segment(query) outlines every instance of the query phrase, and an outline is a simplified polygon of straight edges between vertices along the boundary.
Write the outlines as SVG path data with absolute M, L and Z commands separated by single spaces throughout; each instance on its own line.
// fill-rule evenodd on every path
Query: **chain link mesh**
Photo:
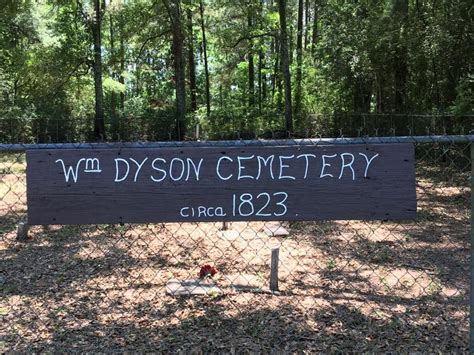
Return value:
M 411 137 L 416 149 L 416 165 L 418 212 L 416 220 L 403 222 L 363 221 L 183 223 L 57 226 L 31 226 L 27 240 L 17 239 L 20 222 L 26 222 L 26 204 L 25 149 L 33 146 L 0 145 L 0 351 L 102 351 L 243 351 L 248 352 L 293 351 L 436 351 L 445 352 L 468 351 L 469 281 L 470 173 L 471 169 L 469 136 L 453 138 L 445 137 Z M 218 270 L 199 295 L 179 296 L 172 294 L 173 280 L 195 280 L 204 264 L 213 266 Z M 279 246 L 279 293 L 268 291 L 271 251 Z M 222 145 L 272 144 L 272 141 L 215 142 Z M 284 144 L 323 144 L 322 140 L 287 140 Z M 202 144 L 197 142 L 170 142 L 163 145 Z M 361 141 L 340 139 L 332 143 L 349 144 Z M 66 145 L 51 144 L 59 149 Z M 278 235 L 282 228 L 288 232 Z M 385 142 L 400 140 L 395 137 Z

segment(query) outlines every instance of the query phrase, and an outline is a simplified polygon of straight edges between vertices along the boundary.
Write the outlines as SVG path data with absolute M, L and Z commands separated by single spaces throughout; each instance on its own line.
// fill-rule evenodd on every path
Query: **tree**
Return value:
M 229 136 L 236 131 L 245 132 L 287 130 L 312 128 L 304 113 L 442 113 L 461 115 L 472 113 L 472 59 L 474 51 L 470 13 L 471 4 L 467 0 L 437 1 L 392 0 L 375 2 L 342 2 L 334 0 L 281 0 L 185 0 L 80 0 L 16 1 L 8 0 L 0 3 L 0 112 L 2 117 L 21 118 L 33 123 L 17 124 L 34 126 L 40 140 L 61 139 L 104 139 L 108 137 L 131 139 L 138 133 L 159 139 L 175 138 L 184 139 L 186 135 L 186 111 L 191 110 L 199 120 L 202 113 L 210 117 L 213 94 L 219 102 L 212 110 L 212 120 L 203 120 L 203 129 L 212 137 Z
M 174 69 L 174 75 L 176 99 L 176 132 L 179 140 L 183 140 L 186 135 L 186 101 L 185 78 L 185 63 L 183 54 L 184 42 L 184 36 L 182 26 L 182 21 L 181 0 L 172 0 L 169 4 L 167 0 L 163 0 L 168 10 L 170 18 L 172 38 L 172 50 Z
M 298 8 L 297 31 L 297 39 L 296 54 L 297 58 L 296 77 L 295 103 L 295 116 L 298 118 L 301 112 L 302 88 L 302 76 L 303 54 L 303 8 L 304 4 L 303 0 L 298 0 Z
M 104 101 L 103 86 L 102 55 L 102 22 L 106 7 L 105 0 L 93 0 L 93 7 L 94 11 L 91 17 L 85 10 L 82 0 L 77 0 L 77 4 L 81 12 L 83 18 L 92 35 L 93 49 L 93 71 L 95 95 L 95 109 L 94 130 L 94 134 L 97 139 L 101 140 L 105 139 Z
M 34 46 L 40 42 L 39 35 L 35 26 L 32 15 L 34 10 L 32 1 L 7 1 L 0 7 L 0 34 L 2 39 L 0 42 L 0 104 L 3 100 L 6 106 L 10 105 L 13 106 L 22 105 L 22 88 L 27 88 L 29 79 L 28 62 L 28 57 Z
M 281 69 L 283 77 L 285 92 L 285 128 L 288 133 L 292 133 L 293 129 L 291 87 L 291 78 L 289 64 L 288 41 L 287 27 L 286 18 L 286 12 L 287 0 L 278 0 L 278 5 L 280 20 L 280 45 Z
M 255 93 L 255 70 L 254 59 L 253 50 L 254 52 L 253 44 L 253 40 L 250 35 L 248 38 L 248 54 L 247 52 L 248 60 L 248 103 L 249 107 L 253 107 L 255 101 L 254 97 Z M 248 31 L 250 34 L 254 26 L 253 21 L 253 14 L 254 10 L 252 1 L 250 0 L 247 7 L 247 19 Z
M 116 55 L 115 50 L 116 52 L 115 45 L 115 33 L 114 22 L 112 12 L 109 15 L 109 20 L 110 52 L 111 50 L 110 59 L 111 77 L 115 80 L 118 76 L 115 69 Z M 112 131 L 115 134 L 117 130 L 117 114 L 116 110 L 117 102 L 116 93 L 113 89 L 111 93 L 110 104 L 110 111 Z M 110 4 L 113 2 L 110 0 Z
M 193 112 L 197 110 L 197 100 L 196 93 L 197 95 L 196 80 L 196 65 L 194 55 L 194 43 L 193 30 L 192 11 L 189 7 L 187 10 L 188 36 L 187 35 L 188 43 L 188 59 L 189 77 L 189 81 L 191 101 L 191 109 Z
M 210 96 L 210 90 L 209 69 L 208 62 L 207 45 L 205 25 L 204 16 L 204 9 L 203 0 L 200 0 L 199 6 L 202 37 L 202 42 L 204 59 L 205 81 L 205 89 L 206 105 L 207 115 L 210 116 L 211 109 Z
M 318 34 L 318 6 L 319 0 L 314 0 L 313 15 L 312 34 L 311 40 L 312 48 L 313 54 L 314 52 L 314 50 L 317 44 Z

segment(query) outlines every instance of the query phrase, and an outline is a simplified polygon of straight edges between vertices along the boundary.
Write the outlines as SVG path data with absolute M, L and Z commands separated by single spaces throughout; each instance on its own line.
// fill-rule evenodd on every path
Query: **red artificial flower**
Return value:
M 208 276 L 213 276 L 217 273 L 217 269 L 215 267 L 208 264 L 206 264 L 202 266 L 199 273 L 199 278 L 203 279 L 204 278 Z

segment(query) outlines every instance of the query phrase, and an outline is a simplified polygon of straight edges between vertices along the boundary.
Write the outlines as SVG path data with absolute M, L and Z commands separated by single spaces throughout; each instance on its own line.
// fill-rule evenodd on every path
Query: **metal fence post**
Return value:
M 271 291 L 279 291 L 278 288 L 278 276 L 279 256 L 279 247 L 278 247 L 271 249 L 271 264 L 270 281 L 270 285 L 269 287 Z
M 474 352 L 474 144 L 472 141 L 470 145 L 471 150 L 470 155 L 471 159 L 471 173 L 470 180 L 471 200 L 470 223 L 471 221 L 470 238 L 470 311 L 469 309 L 470 315 L 469 340 L 470 347 L 469 351 L 472 355 Z
M 29 227 L 27 223 L 28 222 L 19 222 L 17 226 L 17 238 L 15 238 L 19 241 L 27 241 L 29 238 L 28 233 Z

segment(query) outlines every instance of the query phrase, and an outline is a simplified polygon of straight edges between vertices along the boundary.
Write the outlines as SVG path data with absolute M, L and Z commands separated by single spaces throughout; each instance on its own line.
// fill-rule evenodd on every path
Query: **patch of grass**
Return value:
M 8 223 L 4 224 L 0 222 L 0 234 L 6 234 L 11 232 L 15 230 L 15 224 L 11 223 Z
M 427 287 L 426 288 L 427 293 L 432 296 L 435 295 L 439 294 L 442 290 L 442 286 L 441 282 L 437 279 L 435 278 L 431 278 L 429 283 Z
M 391 287 L 389 282 L 388 281 L 385 276 L 379 276 L 379 281 L 382 285 L 387 293 L 391 291 Z
M 326 265 L 326 268 L 331 271 L 335 269 L 336 267 L 336 261 L 332 258 L 330 259 L 329 259 Z
M 406 242 L 410 242 L 413 238 L 413 236 L 410 232 L 406 232 L 405 234 L 404 232 L 404 239 Z
M 389 246 L 385 245 L 382 245 L 379 250 L 374 251 L 373 261 L 375 262 L 382 263 L 390 261 L 392 252 Z
M 215 299 L 219 297 L 220 293 L 216 291 L 210 291 L 206 294 L 212 299 Z
M 5 316 L 9 313 L 9 309 L 6 307 L 0 306 L 0 316 Z

